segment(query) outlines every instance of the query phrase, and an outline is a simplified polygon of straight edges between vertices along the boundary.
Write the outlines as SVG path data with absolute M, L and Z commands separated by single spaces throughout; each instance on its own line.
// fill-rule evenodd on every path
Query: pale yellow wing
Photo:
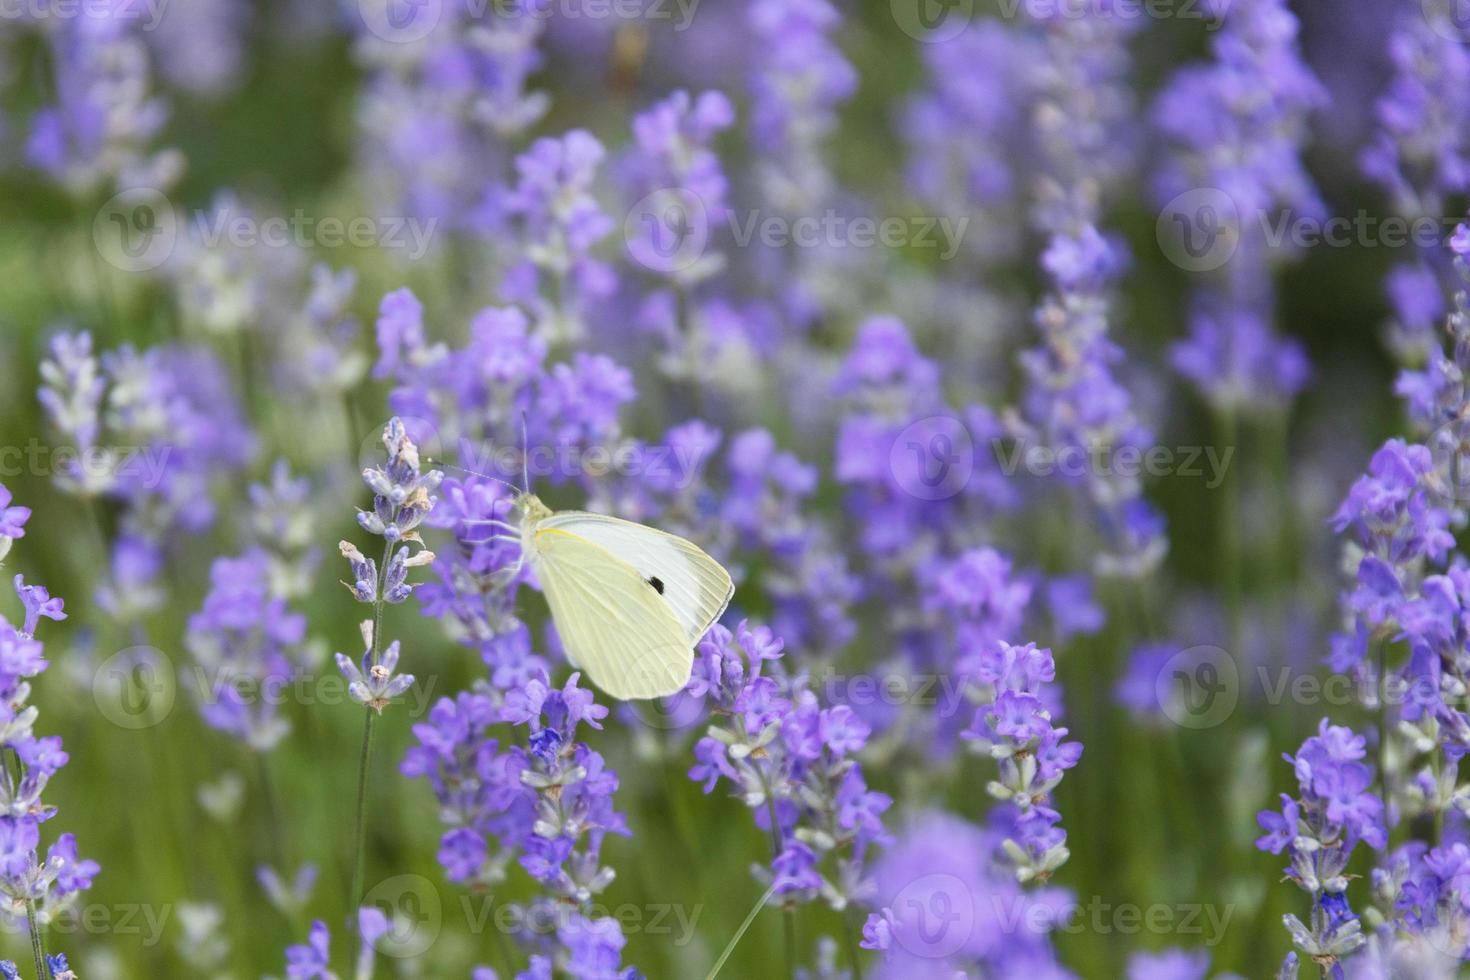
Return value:
M 537 529 L 566 531 L 601 547 L 617 559 L 633 567 L 663 598 L 685 631 L 690 645 L 696 644 L 724 612 L 735 591 L 731 576 L 716 560 L 690 541 L 646 525 L 588 512 L 563 511 L 543 520 Z
M 670 696 L 683 688 L 691 675 L 694 644 L 664 598 L 636 568 L 586 538 L 563 529 L 543 525 L 532 535 L 532 562 L 568 656 L 598 687 L 615 698 L 626 700 Z

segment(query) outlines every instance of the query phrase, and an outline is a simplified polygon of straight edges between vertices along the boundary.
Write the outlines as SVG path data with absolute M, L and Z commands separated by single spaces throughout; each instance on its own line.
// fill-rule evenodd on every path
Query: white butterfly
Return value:
M 522 492 L 514 500 L 515 522 L 483 521 L 507 533 L 499 538 L 519 541 L 522 561 L 528 561 L 537 575 L 568 658 L 607 694 L 622 700 L 669 696 L 680 691 L 690 679 L 695 645 L 724 612 L 734 592 L 732 577 L 715 559 L 686 539 L 637 523 L 588 512 L 573 511 L 553 512 L 533 494 Z

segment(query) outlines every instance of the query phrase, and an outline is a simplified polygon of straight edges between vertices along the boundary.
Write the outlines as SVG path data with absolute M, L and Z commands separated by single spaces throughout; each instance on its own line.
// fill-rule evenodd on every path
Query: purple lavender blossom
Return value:
M 1411 12 L 1400 12 L 1387 46 L 1394 71 L 1387 88 L 1375 104 L 1377 130 L 1361 157 L 1362 170 L 1388 193 L 1394 212 L 1409 218 L 1439 220 L 1445 216 L 1448 198 L 1470 186 L 1470 140 L 1464 135 L 1470 122 L 1470 55 L 1457 35 L 1450 5 L 1430 2 Z M 1437 348 L 1436 328 L 1443 313 L 1445 295 L 1454 289 L 1455 273 L 1443 251 L 1420 249 L 1414 259 L 1397 265 L 1389 278 L 1389 297 L 1394 312 L 1389 337 L 1394 350 L 1409 364 Z
M 1153 436 L 1135 415 L 1130 394 L 1114 373 L 1124 353 L 1108 335 L 1112 285 L 1128 261 L 1122 244 L 1099 229 L 1102 196 L 1130 169 L 1136 149 L 1127 117 L 1132 100 L 1127 90 L 1127 38 L 1137 25 L 1134 18 L 1115 16 L 1109 5 L 1098 5 L 1075 17 L 1071 11 L 1038 18 L 1034 26 L 1043 54 L 1032 124 L 1042 172 L 1033 223 L 1049 239 L 1041 260 L 1048 277 L 1048 292 L 1033 317 L 1042 342 L 1021 355 L 1028 386 L 1020 415 L 1011 421 L 1012 434 L 1019 442 L 1085 454 L 1099 447 L 1147 447 Z M 1094 562 L 1097 573 L 1139 577 L 1156 567 L 1168 549 L 1161 518 L 1146 502 L 1140 481 L 1089 468 L 1081 487 L 1092 506 L 1105 543 Z
M 210 527 L 216 516 L 209 489 L 215 478 L 245 465 L 254 450 L 253 442 L 219 360 L 201 347 L 168 346 L 139 351 L 127 345 L 97 357 L 87 333 L 55 336 L 41 369 L 43 385 L 38 396 L 62 442 L 77 449 L 77 464 L 55 475 L 58 488 L 85 498 L 104 496 L 123 504 L 119 534 L 110 556 L 112 574 L 98 588 L 98 602 L 124 621 L 134 621 L 161 605 L 165 597 L 159 578 L 165 549 L 181 534 L 197 534 Z
M 1366 753 L 1364 739 L 1344 727 L 1331 726 L 1323 718 L 1316 735 L 1306 740 L 1296 755 L 1284 757 L 1294 765 L 1300 794 L 1295 798 L 1282 794 L 1280 811 L 1262 811 L 1257 819 L 1265 834 L 1256 841 L 1257 848 L 1277 854 L 1287 852 L 1289 863 L 1285 876 L 1307 893 L 1311 901 L 1310 926 L 1293 915 L 1285 916 L 1285 925 L 1299 951 L 1317 960 L 1325 970 L 1365 945 L 1361 922 L 1349 906 L 1346 894 L 1350 879 L 1346 866 L 1359 840 L 1381 850 L 1387 843 L 1382 799 L 1368 790 L 1373 781 L 1370 768 L 1361 761 Z
M 516 182 L 500 195 L 497 205 L 518 235 L 520 260 L 507 270 L 500 287 L 502 297 L 532 312 L 537 335 L 552 344 L 575 342 L 586 336 L 586 321 L 595 303 L 611 294 L 616 284 L 612 269 L 592 255 L 592 248 L 614 230 L 614 221 L 602 211 L 591 190 L 606 153 L 601 143 L 585 130 L 572 130 L 559 139 L 541 138 L 515 160 Z
M 758 0 L 749 7 L 748 18 L 758 58 L 750 83 L 752 94 L 750 136 L 762 157 L 756 168 L 763 198 L 785 213 L 811 213 L 832 192 L 832 179 L 822 158 L 823 143 L 836 125 L 836 108 L 855 92 L 857 73 L 829 36 L 841 23 L 841 13 L 827 0 Z
M 24 526 L 30 516 L 29 508 L 9 506 L 12 498 L 7 488 L 0 484 L 0 562 L 10 552 L 14 541 L 25 536 Z
M 73 908 L 101 868 L 96 862 L 79 856 L 74 835 L 61 833 L 40 858 L 41 825 L 56 816 L 56 809 L 42 802 L 41 795 L 48 783 L 69 761 L 58 736 L 37 737 L 33 729 L 39 715 L 35 706 L 27 704 L 31 690 L 30 680 L 49 667 L 36 632 L 41 619 L 64 621 L 63 603 L 41 586 L 27 586 L 21 576 L 16 576 L 15 587 L 25 611 L 24 629 L 19 629 L 0 616 L 0 731 L 0 749 L 5 750 L 7 762 L 0 770 L 0 903 L 7 916 L 26 919 L 31 933 Z M 67 971 L 65 956 L 52 963 L 56 971 Z
M 285 598 L 273 592 L 270 557 L 262 549 L 252 549 L 239 557 L 216 559 L 210 573 L 211 588 L 201 608 L 189 620 L 185 641 L 195 664 L 184 672 L 196 670 L 207 684 L 198 684 L 186 675 L 184 684 L 200 695 L 199 711 L 208 725 L 238 738 L 256 751 L 270 751 L 290 732 L 290 723 L 279 715 L 275 699 L 259 695 L 275 686 L 284 686 L 301 674 L 301 646 L 305 640 L 306 618 L 290 610 Z
M 1299 54 L 1297 20 L 1282 0 L 1253 0 L 1231 4 L 1220 31 L 1212 40 L 1213 62 L 1179 69 L 1159 97 L 1153 112 L 1154 122 L 1171 149 L 1157 177 L 1159 199 L 1166 202 L 1187 191 L 1224 194 L 1238 217 L 1238 243 L 1213 288 L 1200 300 L 1191 321 L 1189 338 L 1174 346 L 1174 366 L 1199 387 L 1212 406 L 1223 412 L 1257 412 L 1278 408 L 1296 396 L 1306 379 L 1304 354 L 1299 344 L 1275 337 L 1270 327 L 1273 302 L 1272 266 L 1281 260 L 1284 250 L 1272 248 L 1265 231 L 1269 219 L 1281 213 L 1290 218 L 1325 216 L 1325 207 L 1301 160 L 1309 114 L 1324 103 L 1326 94 Z M 1260 96 L 1246 99 L 1240 93 L 1247 88 Z
M 326 924 L 319 920 L 311 925 L 307 943 L 288 947 L 285 954 L 287 980 L 336 980 L 338 975 L 331 970 L 331 936 Z M 360 980 L 369 980 L 373 975 L 376 957 L 375 944 L 390 933 L 390 923 L 382 910 L 370 907 L 359 908 L 355 925 L 359 944 L 359 949 L 352 976 Z
M 1023 883 L 1034 880 L 1044 882 L 1069 858 L 1059 814 L 1050 807 L 1050 795 L 1068 769 L 1075 767 L 1083 751 L 1080 743 L 1064 741 L 1069 729 L 1054 726 L 1045 686 L 1056 678 L 1052 652 L 1034 645 L 1012 646 L 1002 641 L 987 648 L 994 652 L 980 660 L 978 678 L 982 685 L 981 704 L 970 727 L 963 734 L 975 750 L 998 761 L 1001 777 L 987 786 L 989 794 L 1012 805 L 1016 837 L 1005 839 L 1003 847 L 1015 866 L 1016 878 Z
M 57 18 L 57 29 L 48 33 L 55 64 L 55 102 L 44 106 L 33 117 L 26 145 L 26 160 L 78 196 L 139 186 L 157 189 L 172 182 L 182 167 L 177 153 L 166 152 L 150 156 L 148 147 L 168 117 L 165 104 L 151 93 L 150 55 L 140 30 L 143 21 L 128 4 L 116 3 L 91 7 L 81 17 Z
M 436 555 L 424 547 L 418 529 L 434 509 L 443 475 L 438 469 L 424 470 L 418 449 L 401 418 L 394 417 L 384 429 L 382 439 L 387 458 L 385 464 L 364 469 L 361 477 L 374 494 L 373 509 L 358 511 L 358 524 L 364 531 L 384 539 L 381 560 L 370 559 L 349 541 L 340 541 L 339 550 L 351 569 L 352 581 L 343 583 L 359 602 L 373 606 L 373 617 L 360 623 L 364 652 L 359 663 L 339 652 L 334 656 L 339 669 L 348 682 L 349 696 L 378 714 L 413 685 L 414 675 L 396 673 L 400 648 L 398 640 L 385 646 L 381 631 L 384 604 L 401 604 L 409 598 L 416 586 L 407 580 L 411 569 L 433 564 Z
M 637 971 L 620 966 L 623 932 L 615 919 L 591 917 L 592 902 L 614 881 L 614 871 L 600 862 L 601 845 L 608 834 L 629 834 L 624 818 L 612 805 L 619 780 L 600 754 L 576 739 L 580 725 L 598 729 L 608 709 L 596 704 L 592 692 L 581 689 L 575 673 L 558 689 L 542 673 L 505 693 L 481 682 L 472 690 L 438 701 L 425 722 L 413 726 L 418 743 L 409 750 L 400 766 L 404 776 L 428 779 L 450 828 L 442 837 L 439 858 L 451 880 L 473 887 L 491 885 L 503 880 L 513 859 L 544 891 L 525 910 L 526 928 L 516 937 L 530 955 L 531 976 L 549 976 L 553 961 L 575 976 L 635 977 Z M 498 723 L 513 726 L 515 743 L 505 745 L 487 733 Z M 556 923 L 555 932 L 538 931 L 531 923 Z
M 488 203 L 509 164 L 511 143 L 537 123 L 550 106 L 547 94 L 528 90 L 529 79 L 543 64 L 537 47 L 546 22 L 530 0 L 511 0 L 497 5 L 491 17 L 475 17 L 473 4 L 448 3 L 435 7 L 426 35 L 415 40 L 381 36 L 364 22 L 354 52 L 369 74 L 358 108 L 359 166 L 372 190 L 369 198 L 390 215 L 409 215 L 428 226 L 461 235 L 480 234 L 501 224 L 497 206 Z M 365 2 L 359 6 L 364 15 L 392 31 L 394 13 L 390 4 Z
M 717 135 L 733 125 L 736 111 L 721 92 L 709 91 L 693 97 L 681 89 L 633 118 L 634 148 L 619 164 L 618 171 L 630 201 L 644 203 L 650 210 L 626 244 L 631 256 L 652 271 L 665 274 L 674 288 L 686 290 L 722 270 L 724 256 L 708 248 L 711 231 L 724 225 L 731 210 L 727 200 L 728 182 L 718 157 L 710 147 Z M 665 212 L 654 213 L 662 203 Z
M 788 903 L 822 900 L 837 910 L 868 903 L 872 887 L 866 866 L 871 849 L 887 840 L 881 817 L 893 802 L 889 796 L 869 789 L 853 754 L 865 746 L 869 729 L 847 706 L 824 707 L 803 681 L 784 677 L 779 668 L 785 643 L 768 628 L 743 622 L 732 632 L 716 624 L 699 645 L 689 694 L 705 700 L 711 712 L 722 719 L 696 744 L 689 778 L 703 783 L 706 794 L 727 780 L 752 810 L 753 820 L 772 837 L 772 864 L 759 872 Z
M 1066 976 L 1057 963 L 1047 932 L 1064 920 L 1068 893 L 1058 888 L 1022 889 L 1006 864 L 999 831 L 977 827 L 947 813 L 925 812 L 914 815 L 876 864 L 874 902 L 882 909 L 867 919 L 862 947 L 880 951 L 884 958 L 877 975 L 885 980 L 916 977 L 936 980 L 978 968 L 994 976 Z
M 1002 262 L 1019 248 L 1024 216 L 1018 207 L 1025 154 L 1025 108 L 1031 100 L 1035 76 L 1031 68 L 1038 53 L 1034 38 L 995 19 L 977 20 L 958 36 L 923 48 L 929 85 L 906 106 L 901 126 L 909 147 L 908 182 L 918 196 L 938 214 L 977 214 L 981 233 L 966 236 L 965 246 L 985 262 Z
M 1127 980 L 1205 980 L 1208 974 L 1210 961 L 1209 954 L 1203 950 L 1191 951 L 1180 949 L 1170 949 L 1155 953 L 1136 953 L 1128 959 Z

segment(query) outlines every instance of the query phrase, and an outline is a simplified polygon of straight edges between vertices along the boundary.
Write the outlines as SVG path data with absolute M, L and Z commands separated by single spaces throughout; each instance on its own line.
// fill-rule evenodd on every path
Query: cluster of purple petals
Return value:
M 1130 63 L 1126 44 L 1138 20 L 1116 13 L 1110 4 L 1095 4 L 1083 10 L 1037 17 L 1031 26 L 1040 40 L 1032 130 L 1040 169 L 1033 222 L 1048 241 L 1040 258 L 1048 289 L 1033 318 L 1041 342 L 1022 353 L 1021 364 L 1028 384 L 1019 415 L 1009 427 L 1020 442 L 1088 456 L 1099 448 L 1148 447 L 1153 435 L 1135 414 L 1131 395 L 1117 374 L 1124 352 L 1109 336 L 1112 288 L 1130 260 L 1123 244 L 1099 226 L 1105 196 L 1132 167 L 1137 142 L 1127 122 L 1131 105 L 1127 75 Z M 1140 577 L 1158 565 L 1167 549 L 1162 517 L 1145 501 L 1140 480 L 1119 475 L 1115 469 L 1089 467 L 1080 483 L 1104 542 L 1094 561 L 1096 573 Z
M 118 534 L 111 545 L 110 566 L 96 597 L 102 608 L 123 621 L 133 621 L 163 604 L 166 587 L 161 580 L 165 555 L 179 534 L 198 534 L 212 526 L 216 515 L 210 491 L 216 478 L 244 467 L 254 452 L 254 439 L 231 392 L 232 387 L 219 360 L 202 347 L 166 346 L 139 350 L 127 345 L 97 356 L 89 333 L 58 333 L 41 368 L 40 400 L 60 444 L 77 452 L 54 476 L 60 489 L 83 498 L 103 497 L 121 505 Z
M 78 976 L 70 967 L 67 956 L 63 954 L 47 954 L 44 961 L 48 977 L 38 977 L 38 980 L 78 980 Z M 0 960 L 0 977 L 4 980 L 20 980 L 21 976 L 19 969 L 11 960 Z
M 216 559 L 210 570 L 210 588 L 200 609 L 189 618 L 185 642 L 194 663 L 185 668 L 184 684 L 195 692 L 201 717 L 212 727 L 231 735 L 258 751 L 270 751 L 290 732 L 290 723 L 279 714 L 279 698 L 263 695 L 286 688 L 302 671 L 302 650 L 306 629 L 306 618 L 290 609 L 286 599 L 276 591 L 271 556 L 261 548 L 254 548 L 237 557 Z
M 578 342 L 586 336 L 588 322 L 597 304 L 614 293 L 618 281 L 611 265 L 594 255 L 594 248 L 615 230 L 615 221 L 603 211 L 592 191 L 607 152 L 591 133 L 577 128 L 560 137 L 541 137 L 514 160 L 514 182 L 495 191 L 493 208 L 509 239 L 513 260 L 507 265 L 498 290 L 503 301 L 519 305 L 532 318 L 535 335 L 553 344 Z
M 987 645 L 973 667 L 982 702 L 969 728 L 962 734 L 977 751 L 997 761 L 1000 777 L 987 785 L 988 793 L 1012 807 L 1008 817 L 1015 834 L 1003 843 L 1020 882 L 1044 881 L 1069 858 L 1065 833 L 1060 827 L 1060 814 L 1050 806 L 1051 793 L 1081 757 L 1082 745 L 1064 740 L 1069 730 L 1052 723 L 1056 711 L 1055 666 L 1051 651 L 1032 644 L 1017 647 L 1001 641 Z
M 915 814 L 874 866 L 874 901 L 882 910 L 869 917 L 863 931 L 862 947 L 882 952 L 876 975 L 884 980 L 943 980 L 979 969 L 984 976 L 1022 976 L 1061 980 L 1075 976 L 1059 964 L 1048 933 L 1065 922 L 1072 899 L 1068 891 L 1052 886 L 1022 888 L 1003 849 L 1009 831 L 1002 825 L 981 827 L 948 813 L 931 811 Z
M 510 143 L 538 122 L 550 106 L 547 94 L 529 90 L 529 79 L 543 63 L 537 47 L 547 19 L 534 13 L 535 1 L 498 3 L 494 8 L 455 0 L 412 14 L 403 34 L 416 34 L 420 22 L 429 29 L 422 37 L 399 36 L 393 29 L 398 14 L 388 0 L 367 0 L 358 6 L 364 18 L 354 51 L 368 75 L 357 110 L 360 145 L 358 167 L 370 185 L 368 198 L 386 214 L 412 216 L 446 233 L 480 236 L 496 227 L 494 195 L 511 162 Z
M 847 705 L 824 706 L 805 679 L 783 672 L 784 641 L 767 627 L 741 622 L 733 632 L 716 624 L 700 643 L 687 696 L 704 704 L 713 722 L 694 747 L 695 763 L 688 773 L 708 793 L 723 785 L 750 808 L 754 822 L 771 836 L 773 851 L 770 867 L 759 872 L 788 905 L 821 899 L 837 910 L 870 906 L 873 887 L 868 866 L 873 850 L 887 840 L 881 817 L 893 802 L 889 796 L 869 789 L 856 756 L 866 744 L 871 728 Z
M 755 167 L 762 198 L 786 213 L 808 213 L 832 194 L 833 180 L 822 157 L 823 144 L 836 125 L 836 109 L 857 90 L 857 74 L 830 36 L 841 24 L 842 16 L 830 0 L 755 0 L 748 8 L 748 21 L 757 54 L 751 78 L 750 140 L 761 156 Z
M 1347 866 L 1359 841 L 1379 850 L 1387 845 L 1383 800 L 1371 790 L 1374 780 L 1372 769 L 1362 761 L 1366 754 L 1365 739 L 1344 727 L 1330 725 L 1324 718 L 1316 735 L 1306 739 L 1295 756 L 1284 756 L 1294 767 L 1298 788 L 1298 796 L 1281 795 L 1281 809 L 1262 811 L 1257 818 L 1264 833 L 1256 842 L 1260 849 L 1287 856 L 1286 877 L 1307 893 L 1312 905 L 1307 923 L 1289 913 L 1283 919 L 1297 949 L 1339 977 L 1343 974 L 1338 962 L 1366 943 L 1360 918 L 1352 909 L 1346 893 L 1352 876 Z
M 635 395 L 631 373 L 605 355 L 576 352 L 569 361 L 548 361 L 548 341 L 535 332 L 526 314 L 516 307 L 484 308 L 471 319 L 466 346 L 455 348 L 427 341 L 422 306 L 411 292 L 403 288 L 384 296 L 377 324 L 379 358 L 373 374 L 394 381 L 390 404 L 421 443 L 436 441 L 448 451 L 459 449 L 463 468 L 512 482 L 520 479 L 522 466 L 499 470 L 504 451 L 526 449 L 544 472 L 532 473 L 552 484 L 588 481 L 589 474 L 577 463 L 594 447 L 611 450 L 620 436 L 618 413 Z
M 136 187 L 161 188 L 173 182 L 181 168 L 176 152 L 151 153 L 150 146 L 168 118 L 164 102 L 152 93 L 153 67 L 143 28 L 146 21 L 140 4 L 127 0 L 111 0 L 90 6 L 78 16 L 51 18 L 48 11 L 37 14 L 53 58 L 54 101 L 42 106 L 31 118 L 23 152 L 27 163 L 78 196 Z
M 338 975 L 331 970 L 331 942 L 330 931 L 324 922 L 317 920 L 310 927 L 307 943 L 288 947 L 285 952 L 285 980 L 337 980 Z M 358 911 L 356 927 L 359 944 L 359 951 L 352 976 L 357 980 L 371 980 L 376 965 L 376 944 L 390 935 L 394 925 L 380 908 L 364 907 Z
M 957 36 L 923 48 L 928 86 L 905 106 L 901 124 L 908 147 L 907 186 L 938 215 L 976 215 L 964 245 L 982 260 L 999 263 L 1019 249 L 1024 216 L 1015 203 L 1025 198 L 1026 108 L 1032 100 L 1037 47 L 1035 38 L 996 19 L 976 19 Z
M 1349 954 L 1348 975 L 1451 975 L 1466 955 L 1467 918 L 1460 899 L 1462 846 L 1456 829 L 1470 808 L 1470 789 L 1460 783 L 1460 761 L 1470 747 L 1470 715 L 1465 712 L 1470 646 L 1464 611 L 1470 598 L 1470 574 L 1454 536 L 1465 520 L 1466 445 L 1464 367 L 1470 363 L 1470 323 L 1461 289 L 1446 323 L 1448 349 L 1431 349 L 1424 367 L 1401 370 L 1396 387 L 1421 442 L 1390 438 L 1373 456 L 1368 471 L 1355 481 L 1331 522 L 1344 539 L 1343 566 L 1349 577 L 1340 601 L 1342 628 L 1332 639 L 1329 665 L 1354 677 L 1361 701 L 1384 721 L 1376 736 L 1383 799 L 1367 791 L 1373 780 L 1363 757 L 1364 740 L 1341 728 L 1324 727 L 1294 758 L 1302 795 L 1283 799 L 1282 813 L 1264 812 L 1262 847 L 1292 854 L 1291 877 L 1314 897 L 1309 923 L 1287 918 L 1297 948 L 1327 961 L 1342 976 L 1338 961 Z M 1348 906 L 1344 866 L 1358 839 L 1380 852 L 1373 874 L 1373 902 L 1360 921 Z M 1470 235 L 1462 225 L 1451 240 L 1452 266 L 1465 277 Z M 1435 830 L 1426 834 L 1414 828 L 1425 820 Z
M 724 257 L 709 246 L 709 238 L 726 224 L 731 211 L 727 196 L 730 185 L 718 156 L 711 147 L 716 137 L 735 123 L 735 109 L 723 93 L 709 90 L 694 96 L 680 89 L 633 118 L 634 145 L 619 162 L 618 175 L 632 204 L 645 203 L 654 212 L 632 229 L 626 245 L 635 262 L 666 277 L 674 289 L 687 289 L 722 269 Z
M 411 596 L 417 585 L 409 582 L 410 570 L 434 563 L 436 555 L 425 548 L 418 530 L 435 508 L 438 499 L 433 495 L 442 483 L 442 472 L 435 469 L 424 470 L 418 448 L 401 419 L 394 417 L 384 429 L 382 440 L 387 455 L 384 464 L 363 470 L 363 480 L 373 492 L 373 509 L 357 511 L 358 524 L 364 531 L 383 540 L 381 559 L 370 558 L 346 540 L 338 546 L 351 571 L 351 580 L 343 583 L 357 601 L 373 607 L 373 618 L 362 621 L 363 654 L 358 662 L 340 652 L 334 656 L 339 669 L 348 682 L 348 693 L 352 699 L 379 713 L 414 684 L 414 676 L 396 673 L 401 647 L 397 640 L 384 646 L 381 634 L 381 613 L 384 606 L 401 604 Z
M 1395 212 L 1413 219 L 1442 220 L 1450 197 L 1464 191 L 1470 179 L 1470 55 L 1459 37 L 1450 4 L 1427 2 L 1419 9 L 1400 12 L 1387 44 L 1394 71 L 1388 87 L 1375 103 L 1376 131 L 1360 159 L 1363 171 L 1386 191 Z M 1393 318 L 1390 339 L 1392 347 L 1409 362 L 1436 351 L 1438 344 L 1436 331 L 1446 310 L 1445 296 L 1455 285 L 1454 269 L 1440 250 L 1417 248 L 1412 259 L 1396 264 L 1386 282 Z
M 531 902 L 516 938 L 530 958 L 525 977 L 550 977 L 555 969 L 586 980 L 637 977 L 636 971 L 619 965 L 624 936 L 616 919 L 592 917 L 592 901 L 613 882 L 614 871 L 600 862 L 601 847 L 607 834 L 629 834 L 623 817 L 612 804 L 619 780 L 600 754 L 576 738 L 581 724 L 597 730 L 608 713 L 572 675 L 561 688 L 552 687 L 543 672 L 519 686 L 504 691 L 483 683 L 435 704 L 427 720 L 414 726 L 416 740 L 400 766 L 405 777 L 426 779 L 432 788 L 448 828 L 441 840 L 439 859 L 451 881 L 481 889 L 503 881 L 513 860 L 545 893 Z
M 1301 159 L 1310 113 L 1325 103 L 1326 93 L 1298 51 L 1298 21 L 1283 0 L 1249 0 L 1222 6 L 1223 25 L 1211 40 L 1212 61 L 1178 70 L 1153 106 L 1153 122 L 1169 150 L 1156 181 L 1161 203 L 1192 192 L 1213 203 L 1221 221 L 1233 222 L 1238 241 L 1211 286 L 1197 296 L 1188 337 L 1174 346 L 1172 365 L 1221 411 L 1252 412 L 1289 402 L 1307 382 L 1308 365 L 1300 344 L 1276 336 L 1271 326 L 1274 301 L 1272 270 L 1288 250 L 1271 245 L 1268 223 L 1281 214 L 1294 221 L 1325 217 L 1325 207 Z
M 79 857 L 74 835 L 60 833 L 41 857 L 42 825 L 56 816 L 56 809 L 43 801 L 42 794 L 49 782 L 69 760 L 58 736 L 37 736 L 38 709 L 29 703 L 32 680 L 48 668 L 44 647 L 37 635 L 42 620 L 61 621 L 67 618 L 61 598 L 51 596 L 43 586 L 27 585 L 22 575 L 14 576 L 14 588 L 23 613 L 19 627 L 0 615 L 0 753 L 4 756 L 0 774 L 0 912 L 12 923 L 29 920 L 29 928 L 43 928 L 72 907 L 100 869 L 96 862 Z M 4 539 L 18 538 L 29 514 L 22 508 L 5 509 Z M 10 494 L 0 486 L 0 499 L 9 502 Z

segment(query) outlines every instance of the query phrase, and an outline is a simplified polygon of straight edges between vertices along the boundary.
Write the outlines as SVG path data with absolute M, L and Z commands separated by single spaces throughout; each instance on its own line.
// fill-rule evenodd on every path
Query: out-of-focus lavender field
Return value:
M 1470 515 L 1470 16 L 1453 0 L 0 0 L 0 900 L 0 978 L 307 978 L 974 980 L 1457 977 L 1470 949 L 1470 787 L 1457 772 L 1470 743 L 1470 566 L 1458 541 Z M 693 540 L 734 576 L 734 601 L 696 647 L 690 683 L 673 698 L 619 702 L 570 663 L 519 544 L 494 535 L 525 483 L 551 507 L 618 516 Z M 590 592 L 573 598 L 612 630 L 619 599 Z

